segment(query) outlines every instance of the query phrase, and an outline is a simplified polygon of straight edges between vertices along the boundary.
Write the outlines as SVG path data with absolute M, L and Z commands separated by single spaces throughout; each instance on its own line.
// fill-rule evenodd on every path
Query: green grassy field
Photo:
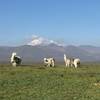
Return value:
M 56 68 L 47 68 L 37 65 L 35 67 L 33 66 L 20 66 L 15 68 L 8 65 L 0 65 L 0 100 L 100 100 L 100 65 L 98 64 L 85 64 L 87 65 L 82 65 L 81 67 L 76 69 L 74 68 L 65 68 L 65 67 L 60 65 L 55 67 Z

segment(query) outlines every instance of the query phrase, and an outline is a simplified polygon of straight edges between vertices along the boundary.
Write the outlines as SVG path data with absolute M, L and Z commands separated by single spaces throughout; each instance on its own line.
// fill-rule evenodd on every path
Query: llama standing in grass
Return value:
M 64 54 L 64 59 L 66 67 L 73 66 L 73 64 L 76 69 L 80 64 L 80 59 L 79 58 L 71 59 L 67 58 L 66 55 L 66 54 Z
M 12 66 L 17 67 L 15 66 L 20 65 L 22 60 L 21 59 L 19 56 L 17 56 L 16 52 L 13 52 L 11 58 L 11 62 Z
M 71 62 L 70 63 L 70 59 L 67 58 L 65 54 L 64 55 L 64 59 L 66 67 L 69 67 Z
M 44 58 L 44 62 L 45 66 L 50 67 L 54 67 L 55 66 L 55 62 L 54 58 Z

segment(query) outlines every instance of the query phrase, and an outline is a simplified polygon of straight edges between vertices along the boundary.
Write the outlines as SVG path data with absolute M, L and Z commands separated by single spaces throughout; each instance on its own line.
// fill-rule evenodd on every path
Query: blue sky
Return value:
M 100 0 L 0 0 L 0 45 L 21 45 L 27 43 L 27 41 L 31 40 L 32 35 L 37 35 L 46 38 L 54 40 L 59 41 L 65 42 L 66 44 L 81 45 L 93 45 L 100 46 Z

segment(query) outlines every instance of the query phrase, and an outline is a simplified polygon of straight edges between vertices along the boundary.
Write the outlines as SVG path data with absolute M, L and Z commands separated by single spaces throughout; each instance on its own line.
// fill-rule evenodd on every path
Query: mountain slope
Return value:
M 10 61 L 10 57 L 12 52 L 17 52 L 20 57 L 21 55 L 23 62 L 42 62 L 44 57 L 53 57 L 57 60 L 56 61 L 60 62 L 58 61 L 63 61 L 63 54 L 65 53 L 68 57 L 72 57 L 76 58 L 77 57 L 81 59 L 81 61 L 100 61 L 100 54 L 97 55 L 95 52 L 95 54 L 87 51 L 86 49 L 85 51 L 85 48 L 78 46 L 80 47 L 76 46 L 78 47 L 74 46 L 69 46 L 63 47 L 65 46 L 59 46 L 55 44 L 51 43 L 53 44 L 50 44 L 46 46 L 42 46 L 38 45 L 38 46 L 25 45 L 17 47 L 0 47 L 0 62 L 8 62 Z

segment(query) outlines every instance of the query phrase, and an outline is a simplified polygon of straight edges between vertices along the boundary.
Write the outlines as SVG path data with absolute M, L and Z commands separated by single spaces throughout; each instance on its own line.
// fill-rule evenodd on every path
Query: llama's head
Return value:
M 17 55 L 16 51 L 15 53 L 14 51 L 12 54 L 13 57 Z
M 11 58 L 11 63 L 14 62 L 14 57 L 18 54 L 15 52 L 13 52 Z
M 64 59 L 66 56 L 66 54 L 64 54 Z
M 44 58 L 44 62 L 45 61 L 48 59 Z

